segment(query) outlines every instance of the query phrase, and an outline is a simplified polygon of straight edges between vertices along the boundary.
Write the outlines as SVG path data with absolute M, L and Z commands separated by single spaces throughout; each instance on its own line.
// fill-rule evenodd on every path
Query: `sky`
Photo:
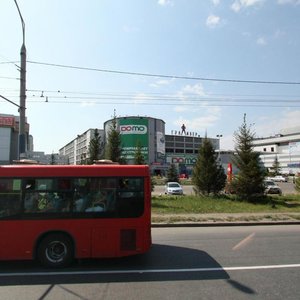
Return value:
M 117 116 L 146 116 L 165 120 L 165 134 L 170 134 L 185 124 L 187 131 L 214 138 L 221 134 L 220 144 L 222 150 L 232 150 L 235 145 L 234 134 L 242 124 L 245 113 L 247 123 L 257 137 L 267 137 L 279 133 L 281 129 L 300 126 L 300 0 L 101 0 L 41 0 L 17 0 L 25 25 L 25 43 L 27 51 L 26 104 L 26 115 L 34 141 L 34 150 L 54 153 L 85 131 L 91 128 L 103 128 L 103 123 L 113 117 L 115 111 Z M 21 20 L 14 0 L 0 0 L 0 95 L 19 105 L 19 81 L 20 49 L 23 42 Z M 18 115 L 18 108 L 0 97 L 0 114 Z

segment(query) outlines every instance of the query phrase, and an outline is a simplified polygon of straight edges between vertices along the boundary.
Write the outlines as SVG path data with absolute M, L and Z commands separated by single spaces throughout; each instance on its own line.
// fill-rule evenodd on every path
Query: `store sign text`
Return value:
M 191 165 L 196 163 L 197 159 L 196 157 L 172 157 L 172 163 L 177 164 L 175 163 L 182 164 Z
M 123 134 L 146 134 L 147 132 L 147 127 L 144 125 L 120 125 L 120 133 Z

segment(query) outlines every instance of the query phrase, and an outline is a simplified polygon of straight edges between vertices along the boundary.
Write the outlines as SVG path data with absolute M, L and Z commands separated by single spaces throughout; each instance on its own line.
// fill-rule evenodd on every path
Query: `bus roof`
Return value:
M 45 177 L 94 177 L 103 176 L 107 177 L 116 176 L 149 176 L 149 169 L 148 165 L 2 165 L 0 168 L 0 177 Z

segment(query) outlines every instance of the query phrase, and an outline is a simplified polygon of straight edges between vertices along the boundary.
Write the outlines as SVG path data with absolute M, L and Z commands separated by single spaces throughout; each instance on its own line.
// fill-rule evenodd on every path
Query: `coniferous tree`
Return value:
M 169 182 L 179 182 L 179 178 L 177 170 L 175 165 L 173 164 L 172 163 L 167 171 L 166 181 Z
M 279 163 L 277 155 L 276 155 L 273 163 L 271 168 L 272 172 L 274 175 L 275 176 L 279 175 L 280 174 L 281 166 L 280 168 L 280 163 Z
M 134 160 L 134 164 L 139 165 L 143 165 L 145 164 L 145 160 L 143 155 L 142 153 L 142 149 L 140 141 L 138 141 L 137 146 L 135 153 Z
M 51 154 L 50 163 L 51 165 L 55 165 L 56 163 L 55 154 L 53 153 Z
M 80 157 L 80 164 L 83 165 L 87 164 L 87 162 L 86 153 L 82 153 Z
M 218 156 L 215 151 L 211 142 L 207 137 L 205 137 L 202 144 L 199 149 L 198 157 L 195 165 L 193 169 L 193 173 L 192 180 L 196 194 L 204 195 L 217 194 L 225 187 L 226 179 L 225 171 L 218 161 Z
M 107 139 L 106 152 L 105 157 L 113 162 L 124 163 L 124 160 L 121 155 L 122 151 L 121 146 L 121 136 L 119 131 L 117 127 L 117 120 L 115 112 L 113 118 L 112 123 Z
M 257 200 L 259 196 L 263 195 L 265 187 L 264 186 L 264 179 L 265 173 L 264 169 L 260 165 L 259 153 L 253 150 L 253 144 L 254 134 L 249 127 L 246 122 L 246 115 L 244 115 L 244 120 L 238 131 L 234 133 L 235 143 L 236 143 L 235 148 L 236 153 L 233 157 L 233 162 L 237 167 L 239 171 L 237 175 L 232 182 L 232 187 L 235 192 L 239 198 L 245 200 L 249 201 L 253 201 Z
M 102 150 L 101 147 L 101 135 L 100 137 L 97 127 L 94 131 L 94 136 L 90 141 L 88 151 L 88 158 L 87 163 L 89 164 L 93 164 L 94 162 L 95 161 L 100 159 Z

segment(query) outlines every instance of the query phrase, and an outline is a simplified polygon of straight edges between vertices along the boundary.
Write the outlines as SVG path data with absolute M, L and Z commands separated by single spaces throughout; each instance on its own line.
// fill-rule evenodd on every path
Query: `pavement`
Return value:
M 266 225 L 277 225 L 300 224 L 300 213 L 229 213 L 199 214 L 156 214 L 152 213 L 152 227 L 174 227 L 178 226 L 182 227 L 187 226 L 243 226 Z

